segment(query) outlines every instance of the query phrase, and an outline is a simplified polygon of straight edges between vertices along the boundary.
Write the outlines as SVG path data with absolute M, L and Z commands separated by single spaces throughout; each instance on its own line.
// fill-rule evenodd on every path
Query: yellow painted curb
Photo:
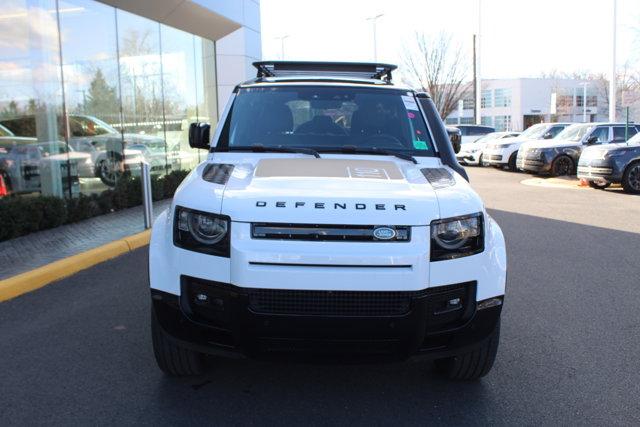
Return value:
M 150 237 L 150 230 L 123 238 L 76 255 L 65 258 L 35 269 L 0 281 L 0 302 L 8 300 L 34 290 L 110 259 L 148 244 Z

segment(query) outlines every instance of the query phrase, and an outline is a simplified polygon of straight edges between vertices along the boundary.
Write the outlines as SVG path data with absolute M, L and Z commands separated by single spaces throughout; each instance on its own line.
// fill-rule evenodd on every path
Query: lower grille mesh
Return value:
M 424 295 L 424 291 L 410 292 L 380 292 L 358 291 L 321 291 L 299 290 L 278 290 L 252 289 L 249 295 L 249 307 L 253 312 L 263 314 L 282 314 L 305 315 L 334 316 L 387 316 L 402 315 L 410 312 L 412 299 Z

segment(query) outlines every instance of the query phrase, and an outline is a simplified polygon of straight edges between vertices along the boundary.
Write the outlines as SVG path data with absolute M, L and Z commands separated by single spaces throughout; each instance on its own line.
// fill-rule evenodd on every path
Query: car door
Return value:
M 627 136 L 625 139 L 625 126 L 613 126 L 613 141 L 611 142 L 618 143 L 623 143 L 632 137 L 638 132 L 635 126 L 629 125 L 627 132 Z
M 586 134 L 583 140 L 585 142 L 592 140 L 592 138 L 595 138 L 594 144 L 604 144 L 608 143 L 612 140 L 611 133 L 611 126 L 596 126 L 587 136 Z

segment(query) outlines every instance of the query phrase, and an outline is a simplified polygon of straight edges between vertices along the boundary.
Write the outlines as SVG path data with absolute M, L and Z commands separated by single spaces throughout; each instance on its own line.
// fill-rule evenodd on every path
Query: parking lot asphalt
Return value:
M 212 359 L 206 376 L 196 379 L 165 378 L 156 367 L 151 348 L 145 248 L 102 264 L 37 291 L 0 304 L 0 425 L 63 424 L 221 424 L 364 425 L 500 424 L 509 425 L 570 424 L 640 424 L 640 311 L 640 296 L 638 254 L 640 236 L 637 232 L 639 197 L 594 191 L 556 188 L 546 189 L 519 184 L 525 176 L 488 169 L 471 169 L 471 180 L 505 233 L 508 249 L 509 275 L 498 358 L 490 375 L 477 382 L 449 382 L 433 372 L 429 363 L 412 361 L 386 364 L 318 364 Z M 492 196 L 497 185 L 508 190 Z

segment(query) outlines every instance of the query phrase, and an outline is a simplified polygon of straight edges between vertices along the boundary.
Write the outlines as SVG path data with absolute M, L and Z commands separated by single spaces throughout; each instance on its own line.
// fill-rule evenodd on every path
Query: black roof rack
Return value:
M 398 67 L 392 64 L 374 63 L 336 62 L 289 61 L 260 61 L 253 63 L 257 70 L 257 78 L 272 77 L 287 77 L 291 76 L 302 77 L 306 76 L 311 77 L 317 77 L 322 76 L 354 78 L 373 79 L 380 80 L 390 83 L 392 78 L 391 72 Z

